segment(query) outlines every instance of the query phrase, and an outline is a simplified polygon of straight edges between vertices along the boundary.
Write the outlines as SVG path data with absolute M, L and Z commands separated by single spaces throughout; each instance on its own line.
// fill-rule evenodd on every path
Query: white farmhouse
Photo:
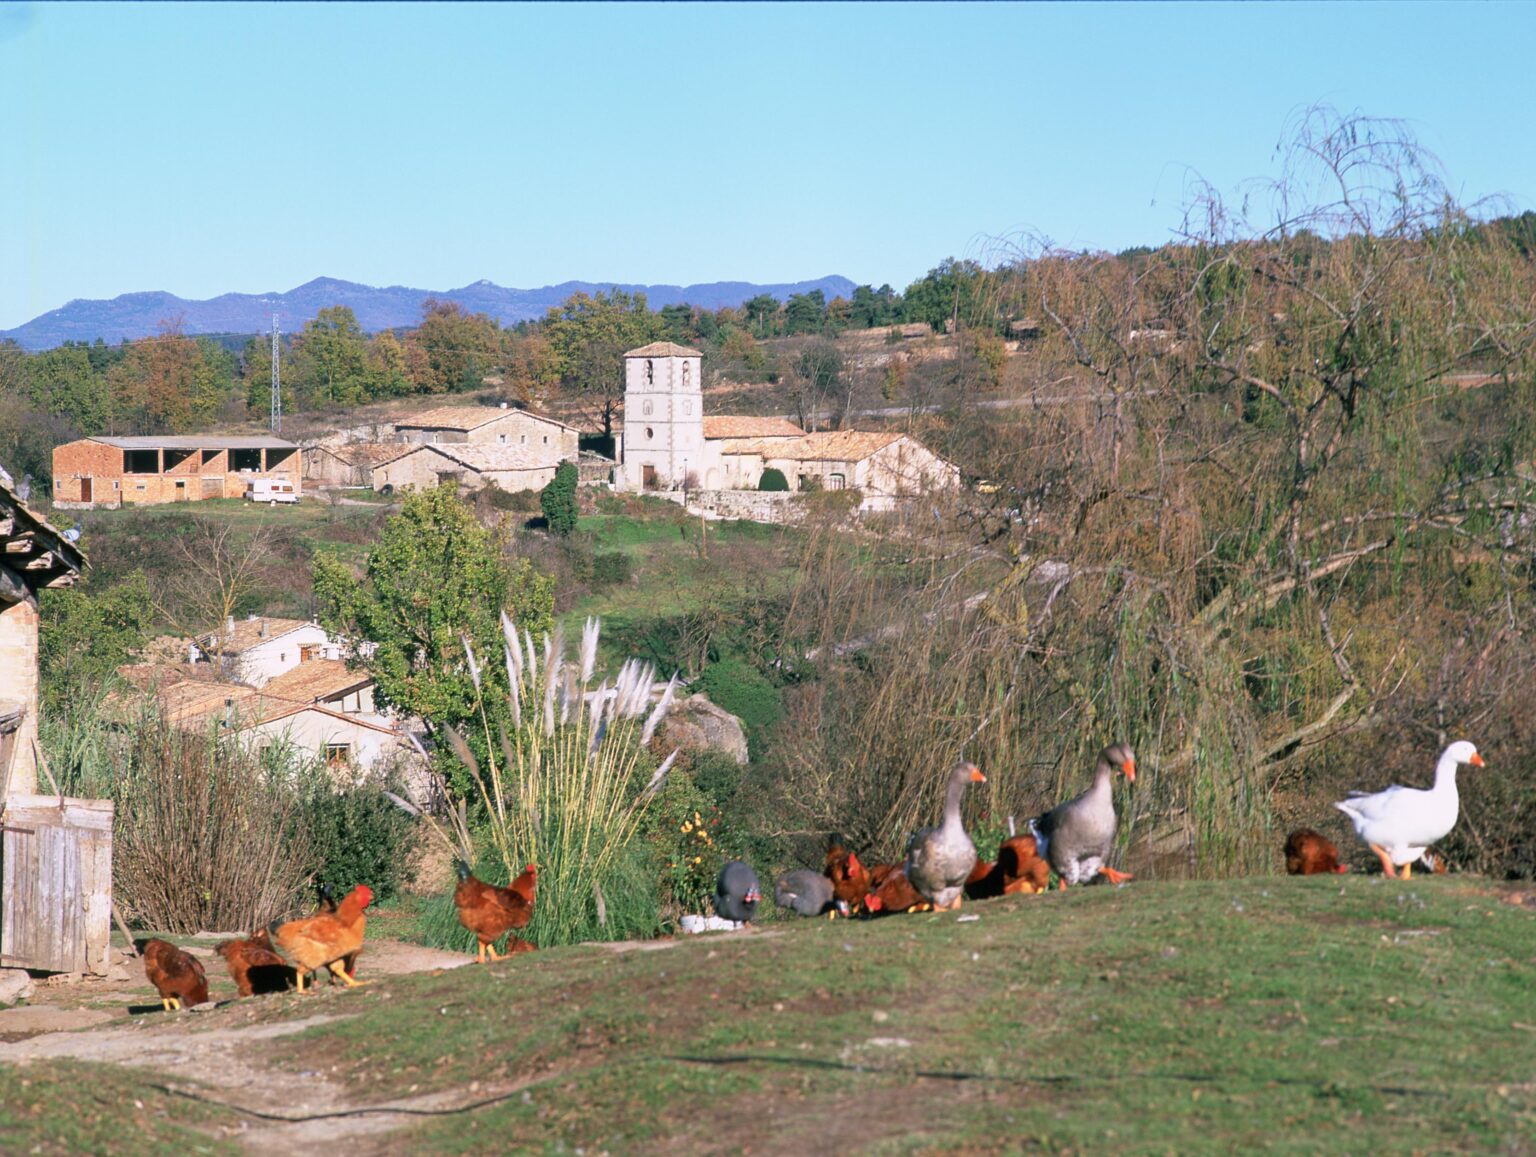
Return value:
M 316 622 L 261 616 L 252 616 L 242 621 L 231 621 L 223 632 L 210 633 L 195 640 L 203 655 L 221 665 L 232 678 L 258 688 L 311 659 L 343 659 L 343 646 L 332 638 Z

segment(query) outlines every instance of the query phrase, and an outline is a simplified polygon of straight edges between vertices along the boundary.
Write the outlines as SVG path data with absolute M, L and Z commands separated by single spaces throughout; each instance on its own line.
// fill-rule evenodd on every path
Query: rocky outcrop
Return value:
M 748 762 L 748 747 L 746 733 L 741 719 L 713 703 L 701 692 L 675 702 L 667 715 L 663 735 L 666 743 L 685 749 L 717 750 L 727 754 L 743 765 Z

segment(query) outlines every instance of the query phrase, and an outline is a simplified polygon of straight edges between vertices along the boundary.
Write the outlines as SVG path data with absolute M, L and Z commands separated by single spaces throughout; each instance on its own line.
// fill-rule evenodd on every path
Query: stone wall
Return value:
M 730 490 L 700 490 L 687 493 L 686 506 L 692 513 L 724 519 L 747 520 L 768 523 L 798 523 L 804 516 L 804 505 L 799 495 L 788 492 L 773 492 Z
M 26 713 L 14 738 L 12 773 L 8 795 L 34 794 L 36 790 L 35 757 L 31 742 L 37 733 L 38 693 L 38 639 L 39 617 L 36 604 L 28 599 L 4 607 L 0 614 L 0 701 L 25 706 Z

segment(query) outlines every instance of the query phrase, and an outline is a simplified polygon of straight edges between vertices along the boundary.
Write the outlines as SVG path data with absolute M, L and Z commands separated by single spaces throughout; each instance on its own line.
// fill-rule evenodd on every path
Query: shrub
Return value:
M 353 784 L 337 784 L 334 773 L 317 763 L 302 778 L 302 825 L 308 840 L 316 883 L 329 886 L 338 899 L 358 883 L 366 883 L 381 902 L 394 896 L 406 881 L 407 866 L 415 824 L 385 793 L 392 785 L 375 777 Z M 393 785 L 395 791 L 402 794 L 399 785 Z
M 615 585 L 628 582 L 632 574 L 632 563 L 629 555 L 621 551 L 596 553 L 592 556 L 590 567 L 590 580 L 597 585 Z
M 550 531 L 559 535 L 568 535 L 576 528 L 578 513 L 576 494 L 579 477 L 578 469 L 573 462 L 565 461 L 560 463 L 552 480 L 544 487 L 540 497 L 540 504 Z
M 779 690 L 749 663 L 740 659 L 727 659 L 707 666 L 699 678 L 699 683 L 712 702 L 742 719 L 744 724 L 755 729 L 771 726 L 782 716 L 782 704 Z
M 785 492 L 789 490 L 788 482 L 783 472 L 777 468 L 769 467 L 763 471 L 758 486 L 759 491 L 768 492 Z
M 238 742 L 222 741 L 215 731 L 200 735 L 182 732 L 149 709 L 135 721 L 109 784 L 114 805 L 114 892 L 132 919 L 144 926 L 171 933 L 252 929 L 295 909 L 306 897 L 311 855 L 291 771 L 291 750 L 279 743 L 256 753 Z

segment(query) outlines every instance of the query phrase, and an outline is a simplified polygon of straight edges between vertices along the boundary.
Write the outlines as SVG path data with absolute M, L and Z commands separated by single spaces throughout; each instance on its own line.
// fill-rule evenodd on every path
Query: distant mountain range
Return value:
M 618 288 L 630 292 L 644 292 L 652 309 L 683 302 L 703 308 L 737 307 L 753 296 L 766 293 L 783 301 L 793 294 L 822 290 L 827 298 L 850 295 L 856 283 L 837 275 L 814 280 L 780 284 L 719 282 L 686 286 L 572 282 L 526 290 L 502 287 L 484 279 L 458 289 L 438 291 L 398 286 L 378 288 L 323 276 L 284 293 L 252 294 L 229 293 L 207 300 L 188 300 L 163 291 L 128 293 L 109 300 L 74 300 L 11 330 L 0 331 L 0 340 L 11 338 L 28 350 L 48 349 L 69 341 L 94 342 L 98 337 L 110 344 L 155 334 L 163 321 L 180 317 L 184 334 L 268 332 L 275 312 L 284 333 L 296 332 L 322 308 L 348 305 L 367 332 L 414 325 L 420 321 L 422 301 L 430 297 L 457 302 L 470 312 L 484 312 L 504 325 L 539 318 L 577 292 L 593 293 Z

